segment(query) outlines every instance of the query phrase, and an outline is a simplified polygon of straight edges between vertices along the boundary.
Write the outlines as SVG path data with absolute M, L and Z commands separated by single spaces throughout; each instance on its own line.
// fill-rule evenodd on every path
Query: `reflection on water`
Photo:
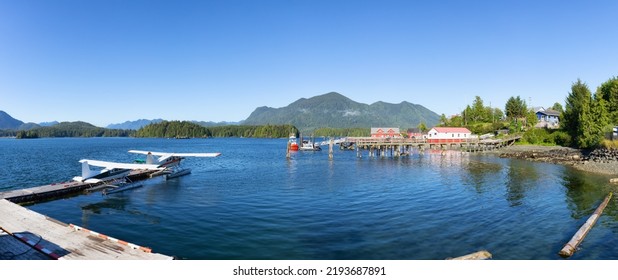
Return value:
M 562 185 L 563 184 L 565 188 L 566 200 L 568 206 L 572 211 L 573 218 L 578 219 L 591 214 L 609 191 L 605 188 L 601 187 L 608 184 L 605 182 L 600 182 L 598 178 L 585 176 L 580 172 L 575 170 L 571 170 L 568 172 L 564 172 Z
M 516 206 L 521 205 L 527 191 L 532 188 L 538 187 L 539 179 L 538 167 L 521 160 L 508 160 L 508 168 L 506 182 L 506 196 L 511 206 Z
M 495 181 L 496 177 L 502 176 L 500 175 L 503 165 L 498 163 L 483 161 L 478 159 L 466 161 L 468 163 L 461 166 L 466 172 L 462 173 L 463 181 L 468 185 L 472 185 L 476 191 L 476 192 L 481 193 L 485 192 L 487 188 L 493 188 L 496 186 L 491 186 L 491 182 Z

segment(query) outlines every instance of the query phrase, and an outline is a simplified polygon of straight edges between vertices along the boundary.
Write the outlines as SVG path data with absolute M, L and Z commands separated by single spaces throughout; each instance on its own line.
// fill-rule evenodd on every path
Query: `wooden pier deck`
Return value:
M 417 149 L 421 153 L 426 150 L 430 149 L 441 150 L 459 150 L 467 152 L 479 152 L 497 149 L 511 145 L 522 136 L 514 136 L 502 139 L 489 139 L 483 140 L 476 138 L 472 138 L 463 140 L 457 139 L 421 139 L 399 138 L 352 137 L 345 138 L 348 144 L 354 144 L 358 157 L 361 157 L 360 149 L 369 150 L 369 156 L 372 157 L 377 155 L 381 156 L 385 156 L 389 155 L 395 157 L 411 154 L 413 150 Z
M 20 206 L 5 199 L 0 199 L 0 244 L 11 244 L 0 247 L 0 260 L 3 256 L 8 259 L 51 259 L 74 260 L 171 260 L 173 257 L 151 252 L 149 248 L 143 247 L 120 240 L 76 226 L 66 224 Z M 21 245 L 15 242 L 17 240 L 22 243 Z

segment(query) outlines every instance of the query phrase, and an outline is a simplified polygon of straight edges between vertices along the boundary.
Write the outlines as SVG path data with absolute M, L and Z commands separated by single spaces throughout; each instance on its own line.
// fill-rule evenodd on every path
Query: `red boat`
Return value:
M 293 133 L 289 138 L 290 150 L 293 151 L 297 151 L 299 150 L 299 146 L 296 140 L 296 137 Z

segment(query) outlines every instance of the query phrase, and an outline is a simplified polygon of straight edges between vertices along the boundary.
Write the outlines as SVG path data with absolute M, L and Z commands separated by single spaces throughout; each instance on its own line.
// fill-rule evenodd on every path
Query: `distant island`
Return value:
M 126 137 L 130 136 L 135 132 L 131 130 L 109 129 L 101 128 L 85 122 L 78 121 L 76 122 L 63 122 L 47 127 L 39 127 L 27 130 L 20 130 L 15 133 L 15 137 L 21 139 L 43 138 L 56 137 Z
M 184 121 L 161 121 L 163 122 L 149 124 L 138 130 L 134 135 L 137 137 L 172 138 L 197 138 L 220 137 L 235 137 L 258 138 L 287 138 L 291 134 L 298 135 L 298 129 L 291 125 L 256 125 L 252 126 L 246 125 L 234 125 L 211 127 L 206 127 L 192 122 Z

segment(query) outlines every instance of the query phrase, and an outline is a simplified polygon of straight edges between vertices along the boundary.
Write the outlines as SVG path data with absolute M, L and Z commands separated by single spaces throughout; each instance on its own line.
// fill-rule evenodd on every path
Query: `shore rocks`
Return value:
M 498 157 L 506 158 L 510 158 L 523 159 L 540 162 L 544 162 L 560 164 L 575 164 L 579 163 L 583 160 L 584 156 L 580 150 L 568 148 L 557 148 L 554 147 L 550 148 L 539 149 L 525 150 L 516 150 L 510 149 L 503 152 Z
M 512 146 L 501 150 L 499 156 L 503 158 L 514 158 L 540 162 L 569 165 L 579 170 L 601 174 L 610 175 L 618 175 L 618 150 L 614 149 L 606 149 L 604 148 L 587 151 L 564 147 L 525 146 Z
M 587 160 L 597 162 L 603 162 L 607 163 L 615 161 L 618 161 L 618 150 L 616 149 L 610 149 L 603 148 L 599 149 L 596 149 L 589 153 Z

